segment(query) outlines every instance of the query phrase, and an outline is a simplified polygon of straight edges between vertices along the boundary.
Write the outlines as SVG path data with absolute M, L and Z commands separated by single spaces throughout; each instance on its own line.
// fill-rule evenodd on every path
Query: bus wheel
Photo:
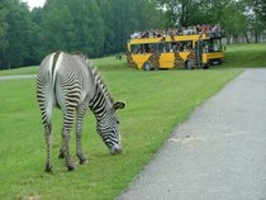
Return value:
M 146 61 L 143 65 L 143 70 L 146 71 L 150 71 L 154 69 L 151 62 L 150 61 Z
M 203 66 L 203 69 L 207 70 L 207 68 L 208 70 L 210 66 L 207 64 Z
M 194 64 L 192 60 L 190 59 L 188 59 L 185 63 L 185 68 L 190 70 L 194 69 Z

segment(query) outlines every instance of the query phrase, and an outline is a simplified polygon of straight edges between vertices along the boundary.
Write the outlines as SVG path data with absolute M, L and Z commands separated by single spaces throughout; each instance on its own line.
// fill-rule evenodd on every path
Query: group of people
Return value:
M 188 35 L 199 34 L 206 34 L 210 35 L 219 36 L 221 37 L 224 33 L 224 31 L 223 27 L 218 24 L 214 25 L 209 25 L 203 24 L 205 25 L 197 25 L 179 28 L 169 28 L 165 30 L 153 29 L 151 29 L 147 31 L 136 31 L 132 34 L 131 35 L 131 39 L 148 38 L 154 38 L 172 36 Z

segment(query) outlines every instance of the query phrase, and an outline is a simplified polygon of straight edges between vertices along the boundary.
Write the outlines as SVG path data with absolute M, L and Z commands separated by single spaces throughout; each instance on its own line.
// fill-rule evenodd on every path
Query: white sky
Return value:
M 23 2 L 27 2 L 27 3 L 29 6 L 31 10 L 35 7 L 42 7 L 44 4 L 46 0 L 23 0 Z

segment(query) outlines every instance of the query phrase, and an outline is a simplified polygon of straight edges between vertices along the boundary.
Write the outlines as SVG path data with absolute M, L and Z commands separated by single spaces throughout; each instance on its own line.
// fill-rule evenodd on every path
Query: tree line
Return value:
M 80 51 L 91 57 L 101 57 L 126 51 L 126 43 L 130 35 L 135 31 L 142 31 L 154 28 L 164 29 L 177 26 L 186 26 L 200 24 L 219 24 L 223 26 L 227 33 L 236 36 L 241 33 L 245 33 L 250 30 L 255 34 L 259 34 L 265 29 L 266 13 L 266 0 L 240 0 L 236 1 L 226 0 L 74 0 L 46 0 L 44 7 L 30 10 L 26 3 L 21 0 L 0 0 L 0 69 L 5 69 L 23 66 L 38 65 L 44 56 L 51 52 L 59 50 L 70 52 Z

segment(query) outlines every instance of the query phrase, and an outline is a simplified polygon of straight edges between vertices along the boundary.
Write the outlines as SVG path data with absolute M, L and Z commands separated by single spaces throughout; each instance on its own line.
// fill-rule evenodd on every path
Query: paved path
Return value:
M 209 100 L 192 114 L 189 120 L 179 126 L 154 159 L 143 171 L 135 182 L 117 199 L 124 200 L 237 200 L 266 200 L 266 69 L 252 69 L 247 70 Z
M 33 78 L 37 77 L 35 76 L 37 75 L 12 75 L 8 76 L 0 76 L 0 81 L 7 80 L 23 79 Z

